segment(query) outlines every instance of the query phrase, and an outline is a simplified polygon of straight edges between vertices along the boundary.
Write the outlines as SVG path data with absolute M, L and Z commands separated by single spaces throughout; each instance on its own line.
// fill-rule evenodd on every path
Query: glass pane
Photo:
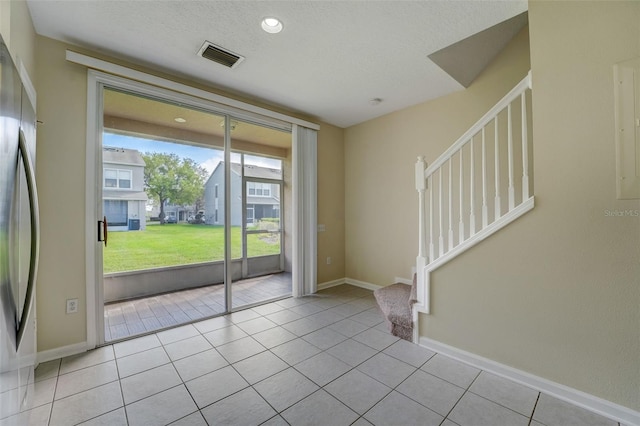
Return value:
M 238 218 L 244 220 L 240 227 L 233 227 L 233 232 L 239 231 L 236 237 L 233 233 L 232 246 L 241 245 L 242 252 L 237 264 L 241 269 L 241 276 L 234 275 L 232 290 L 232 306 L 235 308 L 276 298 L 291 295 L 290 252 L 283 243 L 283 232 L 288 232 L 290 227 L 282 226 L 281 217 L 289 204 L 282 200 L 281 188 L 290 188 L 285 191 L 285 198 L 290 196 L 291 185 L 283 184 L 290 175 L 291 143 L 291 134 L 248 123 L 237 121 L 232 129 L 231 148 L 235 156 L 232 162 L 232 203 L 238 203 L 245 211 L 238 211 Z M 232 247 L 234 256 L 238 251 Z M 240 180 L 235 182 L 236 175 Z
M 224 278 L 225 265 L 224 168 L 224 129 L 220 127 L 222 116 L 156 99 L 111 89 L 104 90 L 102 149 L 104 185 L 103 192 L 103 208 L 108 220 L 108 245 L 103 248 L 105 315 L 105 341 L 111 341 L 224 313 L 226 309 Z
M 119 180 L 118 187 L 123 188 L 127 189 L 131 188 L 131 171 L 119 170 L 118 173 Z

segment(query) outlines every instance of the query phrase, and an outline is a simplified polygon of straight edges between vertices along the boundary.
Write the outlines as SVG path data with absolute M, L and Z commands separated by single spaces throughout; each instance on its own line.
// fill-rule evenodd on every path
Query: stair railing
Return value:
M 423 157 L 418 157 L 415 167 L 416 186 L 419 196 L 419 249 L 416 261 L 418 302 L 414 306 L 414 341 L 418 335 L 417 312 L 430 313 L 430 273 L 436 269 L 505 226 L 534 207 L 530 175 L 532 168 L 529 140 L 529 104 L 532 85 L 531 72 L 439 157 L 427 167 Z

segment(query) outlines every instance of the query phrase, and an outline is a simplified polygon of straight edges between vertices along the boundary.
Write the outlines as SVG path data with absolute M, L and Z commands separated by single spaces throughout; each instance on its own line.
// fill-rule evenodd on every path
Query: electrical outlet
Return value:
M 332 261 L 331 257 L 327 257 L 326 260 L 327 265 L 330 265 Z
M 66 302 L 66 312 L 67 314 L 76 313 L 78 312 L 78 299 L 68 299 Z

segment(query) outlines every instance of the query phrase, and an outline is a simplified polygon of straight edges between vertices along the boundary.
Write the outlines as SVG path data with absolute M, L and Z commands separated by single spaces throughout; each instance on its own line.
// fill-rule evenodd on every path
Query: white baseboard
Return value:
M 317 284 L 317 290 L 321 290 L 329 288 L 343 284 L 345 284 L 345 278 L 341 278 L 339 279 Z
M 400 283 L 410 285 L 412 285 L 413 282 L 412 279 L 408 279 L 399 277 L 394 277 L 394 283 Z
M 366 289 L 371 290 L 375 290 L 384 287 L 379 285 L 374 284 L 358 280 L 346 277 L 318 284 L 316 289 L 321 290 L 343 284 L 347 284 Z M 403 278 L 399 278 L 395 277 L 396 282 L 407 284 L 411 285 L 411 281 Z
M 37 362 L 40 363 L 62 358 L 69 356 L 78 354 L 89 350 L 87 342 L 82 342 L 70 345 L 49 350 L 38 352 L 37 357 Z
M 350 278 L 345 278 L 344 280 L 346 284 L 348 284 L 362 288 L 370 290 L 374 290 L 384 287 L 382 286 L 381 286 L 362 281 L 357 280 Z
M 508 379 L 588 410 L 619 422 L 624 425 L 631 426 L 640 426 L 640 412 L 635 411 L 628 408 L 558 383 L 551 381 L 480 356 L 425 337 L 420 337 L 419 344 L 424 347 L 436 352 L 494 374 Z

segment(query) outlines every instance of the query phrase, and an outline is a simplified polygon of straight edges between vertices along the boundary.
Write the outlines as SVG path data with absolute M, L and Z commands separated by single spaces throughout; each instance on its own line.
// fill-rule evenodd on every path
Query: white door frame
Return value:
M 102 149 L 103 118 L 102 114 L 103 88 L 107 86 L 171 101 L 223 115 L 229 120 L 230 116 L 250 122 L 293 132 L 293 196 L 292 211 L 294 219 L 294 248 L 292 252 L 292 266 L 294 279 L 293 296 L 315 292 L 315 279 L 316 257 L 309 254 L 315 253 L 316 235 L 316 206 L 315 202 L 316 170 L 315 139 L 313 153 L 301 150 L 299 144 L 303 143 L 297 136 L 301 129 L 319 130 L 318 125 L 293 118 L 287 121 L 281 120 L 288 117 L 278 113 L 259 115 L 256 111 L 262 112 L 266 110 L 216 95 L 197 89 L 102 61 L 94 60 L 103 65 L 100 69 L 115 70 L 124 77 L 89 69 L 87 81 L 87 127 L 85 192 L 86 202 L 85 208 L 86 262 L 87 349 L 93 348 L 104 343 L 104 304 L 102 250 L 102 242 L 98 242 L 96 236 L 96 222 L 102 209 Z M 295 278 L 305 268 L 305 284 L 312 280 L 314 286 L 298 289 L 295 284 Z M 304 180 L 305 189 L 297 187 L 303 171 L 312 169 L 314 173 Z M 301 194 L 313 187 L 313 202 L 307 197 L 296 197 L 296 193 Z M 239 110 L 238 106 L 248 106 L 252 108 Z M 297 158 L 295 152 L 306 154 Z M 295 249 L 306 247 L 304 252 Z M 297 222 L 295 218 L 307 218 Z M 303 159 L 304 165 L 296 164 Z

